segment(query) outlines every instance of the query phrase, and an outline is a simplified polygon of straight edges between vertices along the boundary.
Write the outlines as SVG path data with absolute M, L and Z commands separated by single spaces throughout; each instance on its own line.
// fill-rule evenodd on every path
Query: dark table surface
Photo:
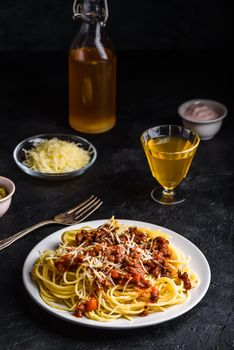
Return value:
M 225 349 L 234 347 L 233 319 L 233 214 L 234 204 L 233 157 L 234 141 L 231 123 L 233 108 L 230 90 L 230 64 L 223 52 L 193 52 L 175 53 L 143 52 L 119 53 L 118 80 L 118 121 L 116 127 L 107 133 L 96 135 L 82 135 L 94 143 L 98 151 L 98 158 L 94 166 L 84 175 L 69 181 L 49 182 L 30 177 L 17 168 L 12 157 L 12 151 L 18 142 L 29 136 L 42 133 L 76 133 L 67 124 L 67 61 L 65 53 L 0 53 L 0 175 L 9 177 L 16 183 L 16 190 L 10 209 L 0 220 L 0 238 L 4 237 L 52 216 L 91 194 L 99 195 L 104 201 L 103 205 L 90 219 L 110 218 L 113 214 L 118 218 L 124 218 L 154 223 L 178 232 L 198 246 L 208 259 L 212 274 L 211 285 L 206 295 L 196 307 L 177 319 L 158 325 L 136 330 L 120 331 L 91 329 L 67 323 L 48 314 L 31 301 L 22 284 L 22 266 L 27 255 L 38 242 L 60 227 L 51 226 L 38 230 L 0 252 L 0 349 L 164 349 Z M 188 175 L 181 185 L 188 193 L 188 198 L 184 203 L 174 206 L 161 206 L 151 200 L 150 193 L 155 184 L 150 172 L 139 141 L 141 132 L 151 126 L 170 123 L 181 124 L 177 111 L 179 104 L 188 99 L 197 97 L 213 98 L 227 105 L 229 113 L 220 132 L 214 139 L 201 143 Z

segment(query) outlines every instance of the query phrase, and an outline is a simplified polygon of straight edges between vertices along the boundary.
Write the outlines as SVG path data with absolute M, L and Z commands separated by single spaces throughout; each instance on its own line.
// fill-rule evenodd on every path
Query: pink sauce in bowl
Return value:
M 207 121 L 216 119 L 220 116 L 219 115 L 215 110 L 204 103 L 202 102 L 196 102 L 198 103 L 193 103 L 186 108 L 183 114 L 191 120 L 198 121 Z
M 199 136 L 201 140 L 209 140 L 213 138 L 218 132 L 222 126 L 223 120 L 226 116 L 228 111 L 226 107 L 221 103 L 217 101 L 206 99 L 194 99 L 185 102 L 180 105 L 178 109 L 178 113 L 182 119 L 182 123 L 186 128 L 195 130 Z

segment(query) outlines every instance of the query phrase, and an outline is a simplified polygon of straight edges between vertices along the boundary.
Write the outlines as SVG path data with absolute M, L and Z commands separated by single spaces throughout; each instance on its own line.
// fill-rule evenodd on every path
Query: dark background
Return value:
M 225 103 L 230 111 L 233 106 L 233 97 L 231 93 L 231 78 L 233 67 L 232 38 L 230 32 L 230 8 L 228 0 L 144 0 L 109 0 L 110 17 L 107 26 L 107 30 L 117 50 L 118 57 L 117 78 L 117 109 L 118 119 L 142 119 L 165 116 L 171 122 L 178 123 L 177 110 L 179 104 L 190 98 L 210 98 Z M 51 117 L 67 125 L 68 112 L 67 60 L 69 45 L 79 30 L 80 22 L 72 20 L 72 9 L 73 1 L 55 0 L 1 0 L 0 21 L 0 72 L 1 76 L 0 87 L 0 117 L 5 116 L 12 120 L 28 118 L 31 123 L 32 113 L 46 119 Z M 8 98 L 14 98 L 14 110 Z M 231 123 L 231 119 L 227 119 L 226 123 Z M 164 103 L 166 97 L 167 107 Z
M 148 49 L 159 50 L 210 49 L 214 48 L 223 49 L 229 48 L 233 45 L 230 32 L 229 0 L 119 0 L 109 0 L 110 18 L 108 24 L 108 31 L 114 42 L 117 50 L 137 50 Z M 67 50 L 71 41 L 78 29 L 78 24 L 72 21 L 72 9 L 73 1 L 55 0 L 42 0 L 38 1 L 26 0 L 1 0 L 0 11 L 0 50 Z
M 233 130 L 231 126 L 233 118 L 233 94 L 231 76 L 233 68 L 232 40 L 230 32 L 229 3 L 223 0 L 109 0 L 110 16 L 107 29 L 117 49 L 118 60 L 117 81 L 117 126 L 106 133 L 95 135 L 80 135 L 90 140 L 97 147 L 98 155 L 97 161 L 92 169 L 82 176 L 66 182 L 42 182 L 23 173 L 14 162 L 12 153 L 17 143 L 30 136 L 42 133 L 78 133 L 69 127 L 67 119 L 67 54 L 70 43 L 78 31 L 79 23 L 72 21 L 72 0 L 0 0 L 0 176 L 10 177 L 17 185 L 10 209 L 0 220 L 0 239 L 32 225 L 74 205 L 79 200 L 93 193 L 103 199 L 104 204 L 90 219 L 108 218 L 114 214 L 118 217 L 144 221 L 167 227 L 185 236 L 200 248 L 207 258 L 211 268 L 212 279 L 210 287 L 205 297 L 194 309 L 175 320 L 144 329 L 117 332 L 88 329 L 68 324 L 48 314 L 31 301 L 22 285 L 21 272 L 26 256 L 39 241 L 59 228 L 51 226 L 34 232 L 0 253 L 0 350 L 56 349 L 109 350 L 185 350 L 189 349 L 214 350 L 233 348 L 234 341 L 233 284 L 233 239 L 234 185 Z M 179 105 L 186 100 L 199 97 L 215 99 L 225 104 L 229 111 L 221 130 L 215 138 L 201 143 L 188 175 L 182 185 L 187 190 L 188 198 L 180 205 L 166 207 L 158 205 L 151 200 L 150 193 L 156 182 L 151 175 L 139 139 L 142 131 L 155 125 L 174 123 L 181 124 L 177 111 Z

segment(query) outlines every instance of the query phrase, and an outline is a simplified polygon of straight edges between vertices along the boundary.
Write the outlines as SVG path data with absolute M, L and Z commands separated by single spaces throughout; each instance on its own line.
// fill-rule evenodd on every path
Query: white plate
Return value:
M 200 281 L 200 285 L 189 292 L 190 298 L 183 304 L 173 306 L 163 312 L 151 314 L 145 317 L 136 317 L 132 322 L 125 319 L 119 319 L 109 322 L 100 322 L 84 318 L 77 318 L 68 312 L 57 310 L 49 306 L 41 299 L 37 286 L 32 280 L 30 274 L 33 265 L 35 261 L 39 256 L 39 252 L 49 249 L 55 249 L 60 241 L 61 234 L 67 230 L 79 228 L 87 225 L 95 228 L 107 221 L 105 220 L 90 221 L 59 230 L 44 239 L 34 247 L 27 257 L 23 267 L 23 280 L 25 287 L 32 299 L 44 309 L 54 315 L 63 319 L 63 320 L 86 326 L 101 328 L 122 329 L 143 327 L 158 324 L 175 318 L 185 313 L 194 307 L 204 296 L 209 286 L 211 277 L 209 264 L 201 251 L 190 241 L 178 234 L 170 230 L 153 224 L 129 220 L 122 220 L 118 219 L 119 222 L 128 225 L 142 227 L 146 227 L 155 230 L 160 229 L 171 236 L 170 240 L 172 244 L 182 250 L 186 257 L 191 256 L 190 266 L 198 275 Z

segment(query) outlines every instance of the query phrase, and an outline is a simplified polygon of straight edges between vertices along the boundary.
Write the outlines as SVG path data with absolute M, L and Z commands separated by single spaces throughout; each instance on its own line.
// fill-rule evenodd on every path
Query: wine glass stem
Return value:
M 175 193 L 175 191 L 174 190 L 166 189 L 164 187 L 163 191 L 163 195 L 166 197 L 174 197 Z

